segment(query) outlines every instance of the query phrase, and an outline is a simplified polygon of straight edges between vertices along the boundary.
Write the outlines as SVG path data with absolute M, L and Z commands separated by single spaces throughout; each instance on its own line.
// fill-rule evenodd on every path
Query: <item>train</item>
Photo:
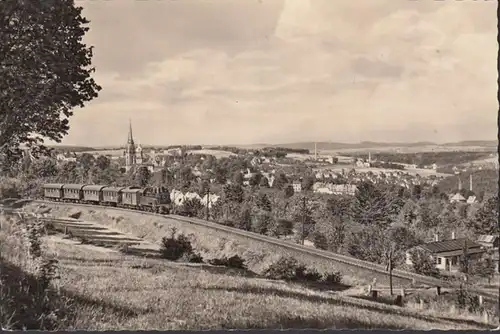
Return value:
M 170 213 L 171 207 L 170 194 L 165 187 L 148 187 L 142 188 L 133 186 L 125 187 L 118 187 L 103 185 L 69 184 L 43 184 L 43 195 L 45 200 L 61 202 L 88 204 L 117 207 L 164 214 Z

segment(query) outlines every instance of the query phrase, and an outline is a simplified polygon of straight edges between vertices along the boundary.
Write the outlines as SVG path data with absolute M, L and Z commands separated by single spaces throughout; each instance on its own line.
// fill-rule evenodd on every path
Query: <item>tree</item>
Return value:
M 292 185 L 287 185 L 284 189 L 284 198 L 287 199 L 293 196 L 294 194 L 294 190 Z
M 417 273 L 422 275 L 431 276 L 435 277 L 439 275 L 439 272 L 435 265 L 434 261 L 431 257 L 429 253 L 419 248 L 416 248 L 410 251 L 410 256 L 413 266 L 413 270 Z
M 47 149 L 43 144 L 45 138 L 59 143 L 69 130 L 69 120 L 75 107 L 82 107 L 97 96 L 101 88 L 91 77 L 94 70 L 91 66 L 92 48 L 83 44 L 83 38 L 88 29 L 88 20 L 81 16 L 82 8 L 76 7 L 73 0 L 50 1 L 44 0 L 21 1 L 15 0 L 5 0 L 0 2 L 0 149 L 4 163 L 21 157 L 20 145 L 25 144 L 32 149 L 32 154 L 47 153 Z
M 475 216 L 473 228 L 477 234 L 494 234 L 498 233 L 499 202 L 498 195 L 496 195 L 483 202 L 481 208 L 477 212 Z
M 85 171 L 87 171 L 92 167 L 95 165 L 96 160 L 91 154 L 87 153 L 83 153 L 77 157 L 76 162 L 78 167 Z
M 390 223 L 392 216 L 395 216 L 404 202 L 398 197 L 389 192 L 384 193 L 375 187 L 375 185 L 369 182 L 363 182 L 358 188 L 351 206 L 350 214 L 352 219 L 356 222 L 366 225 L 373 224 L 384 226 Z
M 233 176 L 233 182 L 238 185 L 243 185 L 244 179 L 244 177 L 242 173 L 238 171 L 239 172 L 235 172 Z
M 314 220 L 312 216 L 312 211 L 310 206 L 309 206 L 305 197 L 303 197 L 300 204 L 294 206 L 293 219 L 299 226 L 298 237 L 300 238 L 301 244 L 304 244 L 305 239 L 307 238 L 312 230 L 312 228 L 316 222 Z
M 104 170 L 108 169 L 110 165 L 110 161 L 106 156 L 100 155 L 96 160 L 95 164 L 100 170 Z
M 481 277 L 488 279 L 488 284 L 492 283 L 491 282 L 491 278 L 494 276 L 495 270 L 495 262 L 491 257 L 487 257 L 480 261 L 473 261 L 471 264 L 471 272 L 472 272 Z
M 200 217 L 202 216 L 204 212 L 204 208 L 203 206 L 198 198 L 187 198 L 189 199 L 185 199 L 178 212 L 181 215 L 189 217 Z
M 302 184 L 302 188 L 304 191 L 308 191 L 312 190 L 315 181 L 315 177 L 313 176 L 308 176 L 304 178 Z
M 265 179 L 261 173 L 259 172 L 257 172 L 252 174 L 249 180 L 249 185 L 253 187 L 260 185 L 262 180 Z
M 283 188 L 288 182 L 288 180 L 286 176 L 283 172 L 279 172 L 281 173 L 278 173 L 274 181 L 273 186 L 274 188 L 279 189 L 283 189 Z
M 235 226 L 236 227 L 250 232 L 252 225 L 251 208 L 246 205 L 242 207 L 240 214 L 240 216 Z
M 293 232 L 293 222 L 289 220 L 281 219 L 277 219 L 272 222 L 268 232 L 270 233 L 270 235 L 275 237 L 286 236 L 291 235 Z
M 135 180 L 137 184 L 141 187 L 146 187 L 148 184 L 150 180 L 151 176 L 151 174 L 148 168 L 143 166 L 142 166 L 138 168 L 135 176 Z
M 269 182 L 267 178 L 265 177 L 261 177 L 259 182 L 253 182 L 249 183 L 252 185 L 257 184 L 264 188 L 269 188 Z M 257 175 L 256 173 L 254 176 Z M 261 175 L 260 173 L 259 175 Z M 252 179 L 250 180 L 252 181 Z

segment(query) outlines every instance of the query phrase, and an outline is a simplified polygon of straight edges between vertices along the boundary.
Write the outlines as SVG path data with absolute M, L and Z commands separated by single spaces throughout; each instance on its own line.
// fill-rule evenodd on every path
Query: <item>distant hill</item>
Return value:
M 90 147 L 79 146 L 63 145 L 51 145 L 53 146 L 48 146 L 58 152 L 77 152 L 90 151 L 94 151 L 97 149 Z
M 400 143 L 402 142 L 381 142 L 363 141 L 358 143 L 325 142 L 316 142 L 317 148 L 319 150 L 330 150 L 353 149 L 379 148 L 398 147 L 405 147 L 409 148 L 411 147 L 434 146 L 444 146 L 448 147 L 455 146 L 463 147 L 470 146 L 478 146 L 488 148 L 497 147 L 497 141 L 465 141 L 453 143 L 448 143 L 442 144 L 424 141 L 420 142 Z M 249 148 L 272 147 L 278 147 L 298 149 L 305 149 L 314 150 L 315 144 L 314 142 L 296 142 L 294 143 L 272 144 L 257 144 L 240 146 L 242 145 L 234 145 L 238 147 Z
M 442 146 L 471 146 L 490 147 L 497 147 L 498 145 L 498 141 L 462 141 L 458 142 L 452 143 L 446 143 L 440 145 Z
M 379 148 L 401 147 L 402 148 L 414 148 L 427 146 L 446 147 L 482 147 L 492 149 L 498 147 L 498 142 L 494 140 L 490 141 L 485 141 L 478 140 L 474 141 L 466 141 L 443 143 L 437 143 L 424 141 L 420 142 L 409 142 L 404 143 L 398 142 L 382 142 L 364 141 L 357 143 L 327 142 L 316 142 L 317 150 L 333 150 L 356 149 Z M 221 146 L 232 147 L 247 149 L 260 149 L 266 147 L 278 147 L 294 149 L 307 149 L 312 152 L 315 146 L 315 142 L 295 142 L 293 143 L 272 144 L 264 143 L 260 143 L 244 145 L 201 145 L 205 148 L 208 148 Z M 59 150 L 89 151 L 98 150 L 110 150 L 123 148 L 123 145 L 119 146 L 85 147 L 81 146 L 61 145 L 54 145 L 53 147 Z M 174 145 L 148 145 L 142 144 L 143 148 L 169 148 Z

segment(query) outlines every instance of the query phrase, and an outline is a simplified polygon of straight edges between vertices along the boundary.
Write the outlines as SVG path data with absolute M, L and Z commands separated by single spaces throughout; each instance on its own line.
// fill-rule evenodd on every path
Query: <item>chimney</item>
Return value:
M 460 177 L 458 177 L 458 189 L 459 191 L 462 190 L 462 183 Z
M 470 176 L 470 183 L 469 181 L 470 185 L 470 190 L 472 193 L 473 188 L 472 181 L 472 173 Z
M 439 241 L 439 237 L 438 234 L 435 234 L 434 237 L 434 241 L 437 242 Z
M 316 146 L 314 146 L 315 148 L 314 147 L 315 153 L 315 160 L 317 160 L 317 144 L 316 141 L 314 145 Z
M 455 240 L 456 238 L 455 232 L 453 230 L 452 235 L 452 240 Z

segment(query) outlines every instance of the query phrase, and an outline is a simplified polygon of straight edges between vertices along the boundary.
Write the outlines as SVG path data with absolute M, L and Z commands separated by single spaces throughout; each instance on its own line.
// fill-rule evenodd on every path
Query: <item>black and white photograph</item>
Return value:
M 0 0 L 0 330 L 93 331 L 307 330 L 499 330 L 500 273 L 499 268 L 499 203 L 498 0 Z

